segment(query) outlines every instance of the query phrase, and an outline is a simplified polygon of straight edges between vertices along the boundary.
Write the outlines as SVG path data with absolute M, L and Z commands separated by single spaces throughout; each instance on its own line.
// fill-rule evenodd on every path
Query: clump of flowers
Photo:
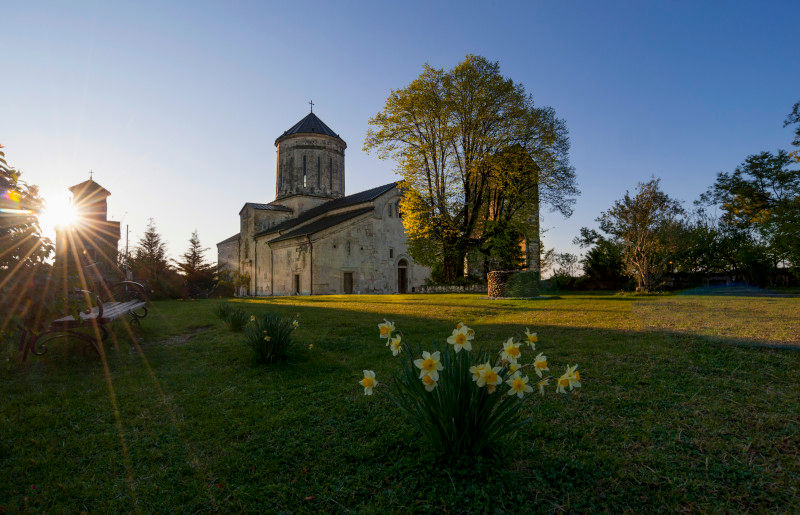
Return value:
M 472 352 L 476 332 L 461 322 L 446 339 L 424 350 L 419 345 L 411 346 L 392 322 L 385 320 L 378 325 L 380 338 L 385 340 L 393 356 L 400 357 L 402 365 L 387 384 L 377 382 L 373 371 L 365 370 L 360 383 L 366 395 L 373 395 L 373 388 L 385 386 L 387 394 L 425 438 L 440 452 L 451 455 L 478 454 L 495 446 L 502 437 L 512 432 L 525 423 L 520 412 L 525 396 L 537 391 L 544 396 L 554 377 L 546 375 L 550 370 L 546 356 L 541 351 L 529 362 L 524 362 L 522 344 L 526 343 L 534 351 L 539 340 L 538 335 L 526 328 L 523 341 L 516 341 L 513 337 L 504 341 L 494 361 L 486 353 L 475 357 Z M 566 367 L 566 372 L 554 381 L 556 392 L 565 394 L 581 386 L 577 365 Z M 524 372 L 532 369 L 534 381 Z
M 286 358 L 289 350 L 293 343 L 292 338 L 292 333 L 299 325 L 297 319 L 292 319 L 276 313 L 265 313 L 257 315 L 251 315 L 250 320 L 244 327 L 244 340 L 253 351 L 257 362 L 264 363 L 269 363 Z M 309 349 L 313 348 L 312 344 Z

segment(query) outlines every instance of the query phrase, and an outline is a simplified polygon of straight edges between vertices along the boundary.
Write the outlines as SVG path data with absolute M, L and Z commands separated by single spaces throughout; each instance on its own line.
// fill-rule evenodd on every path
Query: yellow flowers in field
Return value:
M 394 323 L 388 321 L 384 318 L 384 323 L 378 325 L 379 330 L 381 339 L 382 338 L 386 339 L 390 338 L 395 329 Z
M 500 354 L 501 358 L 511 364 L 516 364 L 518 359 L 521 357 L 521 352 L 519 348 L 520 344 L 514 342 L 513 337 L 508 339 L 504 345 L 504 347 Z
M 538 343 L 538 334 L 534 332 L 535 333 L 530 333 L 527 327 L 525 330 L 526 337 L 527 343 L 531 346 L 531 350 L 535 350 L 535 344 Z
M 375 372 L 370 370 L 363 370 L 364 378 L 359 382 L 364 388 L 365 395 L 372 395 L 374 386 L 377 384 L 375 377 Z
M 457 327 L 453 331 L 451 336 L 447 338 L 447 343 L 452 344 L 456 353 L 462 350 L 470 351 L 472 348 L 471 342 L 474 338 L 474 331 L 460 322 Z
M 520 342 L 511 337 L 504 342 L 497 361 L 494 365 L 489 361 L 469 366 L 468 370 L 473 382 L 478 389 L 486 388 L 487 394 L 493 394 L 504 382 L 509 388 L 507 395 L 522 398 L 535 390 L 528 376 L 521 374 L 524 368 L 531 367 L 539 379 L 535 384 L 540 394 L 544 395 L 546 386 L 550 385 L 553 377 L 543 375 L 550 371 L 547 357 L 541 352 L 536 355 L 532 363 L 523 364 L 521 345 L 526 342 L 533 350 L 539 341 L 538 334 L 525 327 L 524 340 Z M 408 358 L 418 372 L 418 377 L 427 392 L 432 392 L 439 386 L 439 382 L 452 379 L 452 372 L 446 370 L 447 366 L 454 366 L 456 357 L 443 361 L 442 352 L 421 351 L 421 358 Z M 391 351 L 393 356 L 412 352 L 393 322 L 384 319 L 378 326 L 380 339 L 386 339 L 386 345 Z M 453 355 L 458 355 L 462 350 L 468 353 L 472 351 L 476 332 L 464 323 L 459 323 L 445 341 L 452 346 Z M 555 381 L 556 391 L 563 394 L 581 386 L 579 373 L 575 365 L 568 366 L 565 373 Z M 365 370 L 364 377 L 360 382 L 364 388 L 366 395 L 371 395 L 376 384 L 374 372 Z
M 438 372 L 444 368 L 440 361 L 441 357 L 439 350 L 432 354 L 426 351 L 422 353 L 422 359 L 417 359 L 414 361 L 414 365 L 421 370 L 420 375 L 420 379 L 424 379 L 426 375 L 430 376 L 435 381 L 437 381 L 439 376 Z
M 533 388 L 527 384 L 530 379 L 526 376 L 521 376 L 517 371 L 505 382 L 511 387 L 507 395 L 517 395 L 521 399 L 523 398 L 525 393 L 533 392 Z

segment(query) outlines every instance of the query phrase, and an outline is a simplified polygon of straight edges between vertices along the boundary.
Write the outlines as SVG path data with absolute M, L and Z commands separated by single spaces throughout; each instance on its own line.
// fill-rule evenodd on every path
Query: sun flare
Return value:
M 76 221 L 77 215 L 76 210 L 66 195 L 52 195 L 45 198 L 45 207 L 39 218 L 39 220 L 43 234 L 47 236 L 54 236 L 57 228 L 71 225 Z

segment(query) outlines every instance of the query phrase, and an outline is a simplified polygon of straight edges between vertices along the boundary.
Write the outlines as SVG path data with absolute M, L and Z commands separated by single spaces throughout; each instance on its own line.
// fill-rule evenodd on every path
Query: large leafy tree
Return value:
M 713 186 L 702 197 L 703 201 L 720 206 L 723 212 L 722 221 L 740 230 L 747 231 L 770 251 L 775 266 L 782 262 L 796 266 L 800 265 L 800 171 L 794 163 L 793 157 L 783 149 L 775 153 L 767 152 L 751 155 L 731 173 L 719 173 Z
M 800 148 L 800 102 L 796 102 L 793 106 L 792 110 L 784 121 L 784 127 L 796 125 L 795 129 L 794 138 L 791 144 Z M 793 154 L 796 160 L 800 163 L 800 151 L 794 151 Z
M 53 252 L 53 243 L 48 239 L 43 237 L 38 217 L 43 210 L 44 204 L 36 186 L 26 184 L 21 178 L 21 173 L 7 163 L 2 145 L 0 145 L 0 311 L 3 315 L 0 319 L 0 333 L 6 328 L 12 316 L 28 316 L 33 309 L 40 313 L 41 296 L 46 288 L 43 284 L 50 275 L 50 267 L 46 262 Z
M 635 279 L 638 291 L 653 291 L 659 287 L 662 278 L 669 268 L 669 263 L 679 248 L 679 239 L 684 211 L 679 202 L 668 195 L 660 189 L 660 179 L 654 178 L 644 183 L 639 183 L 634 195 L 627 191 L 622 199 L 616 200 L 609 210 L 603 212 L 597 219 L 601 231 L 606 234 L 608 239 L 619 246 L 627 273 Z
M 561 206 L 570 206 L 569 194 L 577 192 L 574 186 L 574 172 L 567 162 L 568 138 L 562 121 L 556 119 L 550 108 L 536 108 L 522 86 L 501 74 L 499 64 L 478 56 L 468 55 L 464 61 L 447 71 L 426 65 L 419 77 L 402 89 L 391 92 L 382 111 L 372 118 L 364 146 L 366 151 L 377 151 L 380 158 L 391 158 L 397 160 L 405 191 L 401 207 L 413 257 L 423 263 L 441 267 L 445 279 L 452 280 L 463 274 L 463 259 L 469 250 L 480 246 L 495 235 L 503 234 L 503 244 L 509 225 L 518 225 L 532 217 L 539 185 L 551 183 L 543 177 L 560 177 L 572 186 L 561 190 Z M 527 181 L 516 191 L 501 195 L 503 186 L 511 181 L 502 175 L 503 170 Z M 526 159 L 520 159 L 519 152 L 527 153 Z

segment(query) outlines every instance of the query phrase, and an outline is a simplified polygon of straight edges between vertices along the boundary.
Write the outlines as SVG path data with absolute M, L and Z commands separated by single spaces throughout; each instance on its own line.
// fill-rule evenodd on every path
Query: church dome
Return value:
M 312 134 L 329 136 L 341 140 L 344 144 L 344 140 L 312 112 L 310 113 L 290 128 L 284 132 L 281 136 L 276 139 L 276 146 L 283 139 L 289 136 L 297 134 Z
M 277 151 L 276 200 L 298 195 L 329 199 L 343 197 L 345 189 L 345 156 L 346 142 L 312 112 L 311 112 L 275 140 Z

